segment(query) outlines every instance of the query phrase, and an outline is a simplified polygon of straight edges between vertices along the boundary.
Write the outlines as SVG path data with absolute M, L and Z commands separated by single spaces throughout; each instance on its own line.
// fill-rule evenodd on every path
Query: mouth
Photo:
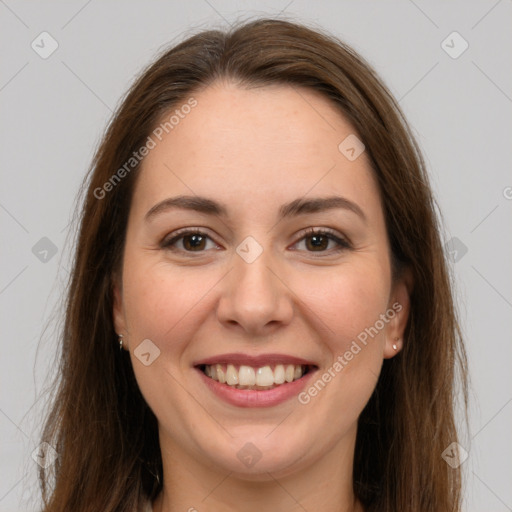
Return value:
M 319 368 L 314 362 L 297 357 L 284 354 L 266 354 L 254 355 L 239 353 L 217 355 L 196 361 L 192 365 L 206 387 L 215 396 L 221 400 L 237 407 L 248 408 L 271 407 L 279 405 L 296 397 L 309 383 Z
M 317 365 L 303 364 L 280 363 L 274 364 L 268 364 L 260 366 L 252 366 L 240 364 L 224 363 L 216 363 L 214 364 L 200 364 L 196 366 L 205 376 L 212 380 L 238 390 L 262 391 L 271 390 L 299 380 L 318 369 Z

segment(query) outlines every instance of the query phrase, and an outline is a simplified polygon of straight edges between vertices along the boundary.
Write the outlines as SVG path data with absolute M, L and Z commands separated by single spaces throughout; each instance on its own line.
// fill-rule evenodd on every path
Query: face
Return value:
M 374 390 L 384 358 L 393 357 L 400 349 L 409 306 L 405 283 L 392 281 L 389 246 L 379 191 L 364 151 L 356 160 L 349 146 L 337 147 L 355 130 L 326 99 L 309 90 L 277 86 L 247 89 L 231 84 L 217 83 L 194 95 L 197 105 L 165 134 L 144 160 L 131 204 L 121 280 L 115 287 L 114 321 L 117 332 L 123 334 L 139 387 L 158 420 L 162 450 L 185 454 L 209 467 L 233 472 L 251 480 L 265 474 L 286 475 L 353 448 L 357 419 Z

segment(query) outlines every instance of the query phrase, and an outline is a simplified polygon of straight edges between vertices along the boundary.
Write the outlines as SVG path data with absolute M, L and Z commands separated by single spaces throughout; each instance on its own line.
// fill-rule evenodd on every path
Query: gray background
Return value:
M 81 1 L 39 2 L 0 0 L 0 44 L 1 161 L 0 218 L 2 238 L 0 273 L 1 337 L 0 370 L 0 512 L 37 510 L 36 464 L 30 455 L 37 446 L 44 399 L 37 400 L 49 372 L 55 369 L 56 331 L 59 324 L 59 298 L 63 294 L 68 273 L 72 230 L 69 224 L 78 189 L 109 116 L 134 76 L 163 46 L 203 27 L 223 27 L 235 20 L 257 15 L 280 16 L 323 27 L 350 43 L 372 63 L 399 100 L 424 152 L 445 223 L 444 237 L 452 250 L 452 267 L 469 356 L 472 380 L 470 425 L 460 441 L 470 456 L 464 463 L 466 511 L 512 511 L 512 371 L 512 312 L 512 231 L 510 227 L 512 188 L 511 162 L 512 62 L 512 1 L 319 1 L 287 0 L 271 2 L 212 0 L 194 0 L 187 2 Z M 33 40 L 41 46 L 40 32 L 47 31 L 58 43 L 58 49 L 45 60 L 30 47 Z M 459 53 L 464 42 L 452 36 L 443 42 L 455 30 L 470 46 L 455 59 L 444 50 Z M 50 39 L 45 39 L 44 52 L 50 48 Z

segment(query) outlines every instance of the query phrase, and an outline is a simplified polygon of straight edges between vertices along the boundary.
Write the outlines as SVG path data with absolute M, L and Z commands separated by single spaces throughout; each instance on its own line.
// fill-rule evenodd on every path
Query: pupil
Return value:
M 195 235 L 189 235 L 189 236 L 185 238 L 185 245 L 187 249 L 190 248 L 194 249 L 203 248 L 201 244 L 203 244 L 204 240 L 202 236 L 197 234 Z
M 322 249 L 326 247 L 325 243 L 326 241 L 326 237 L 322 235 L 314 235 L 309 238 L 312 242 L 312 246 L 314 249 L 318 249 L 318 248 Z

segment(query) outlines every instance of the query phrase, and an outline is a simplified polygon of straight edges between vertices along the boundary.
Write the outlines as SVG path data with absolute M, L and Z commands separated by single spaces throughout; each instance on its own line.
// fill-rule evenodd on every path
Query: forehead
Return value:
M 224 82 L 218 82 L 186 98 L 163 118 L 164 123 L 177 109 L 179 114 L 160 136 L 161 140 L 152 135 L 156 145 L 144 159 L 136 193 L 147 208 L 170 194 L 177 193 L 212 195 L 225 202 L 242 201 L 247 207 L 253 200 L 267 203 L 272 196 L 281 203 L 314 190 L 315 195 L 339 193 L 357 198 L 362 207 L 371 207 L 378 199 L 378 191 L 365 152 L 352 162 L 338 147 L 348 137 L 355 137 L 355 130 L 330 101 L 314 91 L 285 85 L 247 88 Z M 179 107 L 190 102 L 191 98 L 197 102 L 193 109 Z

